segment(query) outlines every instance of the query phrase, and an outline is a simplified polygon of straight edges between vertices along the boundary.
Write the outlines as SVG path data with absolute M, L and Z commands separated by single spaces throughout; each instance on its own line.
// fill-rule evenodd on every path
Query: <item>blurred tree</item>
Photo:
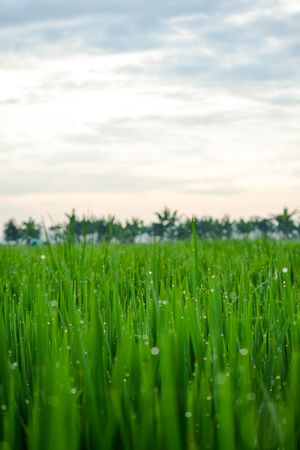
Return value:
M 115 219 L 117 218 L 113 215 L 109 215 L 107 221 L 107 240 L 109 241 L 113 240 L 117 240 L 117 241 L 122 239 L 122 230 L 123 232 L 122 226 L 120 222 Z
M 134 238 L 139 235 L 143 233 L 145 231 L 144 222 L 141 220 L 137 218 L 133 217 L 130 222 L 126 220 L 125 225 L 122 230 L 122 239 L 120 240 L 127 242 L 134 242 Z
M 220 222 L 222 230 L 222 238 L 229 239 L 232 237 L 233 229 L 233 223 L 228 215 L 225 215 L 221 220 Z
M 168 207 L 164 207 L 163 212 L 157 212 L 154 214 L 158 217 L 158 222 L 152 223 L 151 228 L 153 234 L 163 239 L 172 239 L 176 238 L 176 228 L 179 222 L 179 218 L 178 215 L 177 210 L 171 211 Z
M 104 217 L 100 219 L 98 219 L 95 221 L 93 226 L 95 231 L 97 234 L 97 240 L 100 241 L 98 242 L 107 240 L 108 231 L 107 227 L 107 223 Z
M 77 218 L 75 209 L 72 209 L 71 213 L 69 214 L 65 214 L 68 220 L 65 230 L 66 235 L 68 240 L 78 242 L 81 234 L 81 224 L 79 220 Z
M 196 218 L 197 217 L 194 218 L 195 228 L 200 239 L 210 239 L 222 236 L 222 232 L 220 230 L 219 221 L 215 220 L 210 217 Z
M 273 215 L 271 216 L 274 221 L 275 221 L 277 229 L 278 232 L 282 233 L 282 234 L 285 238 L 289 238 L 293 236 L 293 231 L 296 230 L 296 225 L 293 220 L 292 217 L 297 213 L 297 209 L 291 212 L 288 211 L 288 208 L 285 207 L 282 213 L 277 215 Z
M 243 219 L 238 220 L 240 221 L 235 222 L 235 226 L 236 230 L 240 235 L 244 236 L 248 236 L 250 232 L 251 232 L 255 229 L 254 224 L 252 221 L 246 221 Z
M 259 231 L 263 237 L 267 237 L 276 230 L 276 229 L 271 219 L 261 218 L 254 218 L 252 221 L 254 229 Z
M 176 227 L 177 235 L 177 239 L 182 240 L 187 240 L 191 238 L 192 234 L 192 226 L 194 219 L 192 218 L 186 218 L 185 220 L 181 221 L 180 220 Z
M 49 231 L 50 231 L 52 235 L 52 240 L 53 238 L 55 242 L 58 242 L 62 240 L 63 238 L 63 226 L 59 224 L 57 224 L 49 227 Z
M 31 218 L 30 217 L 27 221 L 23 222 L 23 226 L 21 232 L 22 238 L 25 239 L 27 244 L 29 244 L 34 240 L 38 240 L 40 237 L 40 226 Z
M 4 238 L 6 242 L 13 242 L 17 243 L 21 237 L 21 229 L 19 228 L 18 227 L 15 222 L 14 219 L 10 219 L 4 226 Z

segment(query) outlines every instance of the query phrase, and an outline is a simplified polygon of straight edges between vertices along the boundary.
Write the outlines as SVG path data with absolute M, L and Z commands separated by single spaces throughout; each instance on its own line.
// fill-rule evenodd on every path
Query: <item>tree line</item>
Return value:
M 116 242 L 135 243 L 149 242 L 154 238 L 161 240 L 182 240 L 189 239 L 193 228 L 200 238 L 210 240 L 214 239 L 247 238 L 253 239 L 259 237 L 281 239 L 300 239 L 300 224 L 297 218 L 297 210 L 290 211 L 285 207 L 281 213 L 265 218 L 255 217 L 248 220 L 241 219 L 232 221 L 229 216 L 224 216 L 221 220 L 210 217 L 181 217 L 176 210 L 166 207 L 160 212 L 156 212 L 154 221 L 147 225 L 143 220 L 134 217 L 122 224 L 114 215 L 106 218 L 85 217 L 79 218 L 74 210 L 65 215 L 67 221 L 44 228 L 31 217 L 19 226 L 14 219 L 10 219 L 4 226 L 4 238 L 7 243 L 24 243 L 33 245 L 48 240 L 52 242 L 61 242 L 68 239 L 76 242 L 80 242 L 85 239 L 89 242 Z

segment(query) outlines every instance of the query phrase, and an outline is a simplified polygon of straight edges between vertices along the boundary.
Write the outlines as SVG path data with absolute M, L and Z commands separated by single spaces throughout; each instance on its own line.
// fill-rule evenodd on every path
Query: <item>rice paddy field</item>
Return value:
M 248 241 L 227 241 L 201 242 L 194 236 L 189 242 L 159 243 L 148 245 L 126 245 L 116 244 L 90 245 L 60 244 L 35 248 L 21 247 L 0 247 L 0 450 L 88 450 L 101 449 L 105 450 L 258 449 L 300 449 L 300 244 L 296 242 Z

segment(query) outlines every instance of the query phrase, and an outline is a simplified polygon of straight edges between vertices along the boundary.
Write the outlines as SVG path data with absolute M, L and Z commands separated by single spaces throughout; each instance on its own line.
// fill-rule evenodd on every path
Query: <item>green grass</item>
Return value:
M 33 450 L 114 449 L 118 450 L 245 449 L 297 449 L 300 445 L 299 431 L 300 427 L 300 244 L 291 242 L 247 241 L 198 242 L 195 238 L 190 242 L 157 244 L 147 246 L 113 245 L 91 246 L 60 245 L 38 248 L 0 248 L 0 450 L 28 449 Z

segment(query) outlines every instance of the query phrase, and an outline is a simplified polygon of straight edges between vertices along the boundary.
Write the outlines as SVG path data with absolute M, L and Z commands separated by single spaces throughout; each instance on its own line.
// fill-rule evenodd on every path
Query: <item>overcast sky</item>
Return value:
M 0 225 L 10 218 L 25 219 L 30 215 L 36 218 L 59 220 L 74 207 L 79 213 L 99 215 L 113 213 L 121 219 L 135 215 L 148 219 L 165 205 L 187 214 L 222 216 L 227 213 L 234 217 L 279 213 L 283 207 L 300 208 L 300 2 L 296 0 L 169 1 L 123 0 L 98 1 L 76 0 L 1 0 L 0 7 Z

